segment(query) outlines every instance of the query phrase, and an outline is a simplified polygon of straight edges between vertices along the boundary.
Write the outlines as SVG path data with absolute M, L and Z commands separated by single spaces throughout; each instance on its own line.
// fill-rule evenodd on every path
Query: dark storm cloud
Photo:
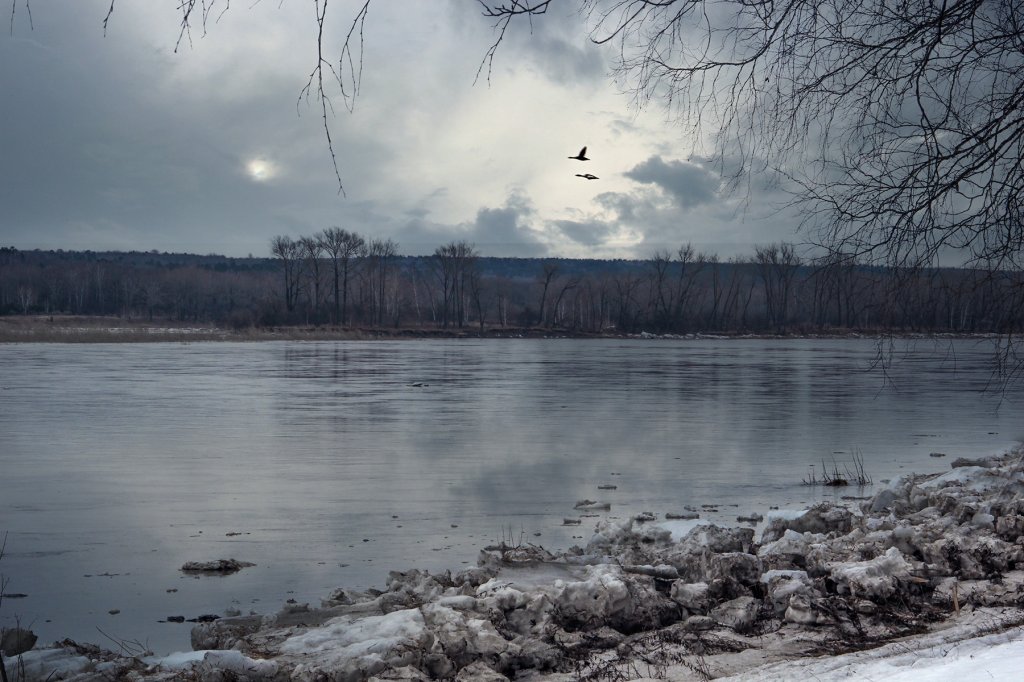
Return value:
M 715 201 L 719 192 L 721 181 L 718 175 L 697 164 L 678 161 L 665 162 L 660 156 L 652 156 L 623 175 L 640 183 L 656 185 L 669 194 L 681 208 L 687 209 Z

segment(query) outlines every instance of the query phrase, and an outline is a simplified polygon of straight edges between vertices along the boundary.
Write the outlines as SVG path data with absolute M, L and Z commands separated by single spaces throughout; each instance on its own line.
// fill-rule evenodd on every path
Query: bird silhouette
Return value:
M 590 159 L 585 156 L 587 148 L 585 145 L 576 156 L 570 156 L 567 158 L 583 161 L 587 161 Z
M 578 177 L 580 177 L 589 180 L 594 180 L 599 179 L 598 176 L 588 173 L 584 174 L 574 174 Z

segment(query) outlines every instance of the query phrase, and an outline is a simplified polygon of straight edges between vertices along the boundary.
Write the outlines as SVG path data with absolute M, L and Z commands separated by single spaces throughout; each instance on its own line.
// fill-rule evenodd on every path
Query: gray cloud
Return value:
M 586 82 L 597 83 L 606 78 L 609 68 L 604 52 L 590 40 L 581 17 L 567 6 L 549 6 L 546 14 L 531 21 L 523 16 L 512 23 L 495 57 L 494 65 L 496 70 L 503 70 L 518 65 L 528 64 L 530 68 L 550 81 L 566 87 L 576 87 Z
M 614 231 L 614 227 L 605 222 L 596 220 L 586 221 L 559 220 L 552 222 L 564 235 L 577 244 L 587 247 L 603 246 Z
M 545 248 L 538 240 L 528 225 L 535 212 L 528 198 L 519 193 L 512 193 L 502 208 L 480 208 L 467 238 L 477 245 L 479 251 L 486 255 L 521 257 L 539 256 L 545 254 Z
M 427 255 L 433 253 L 436 247 L 452 241 L 466 241 L 473 244 L 483 256 L 528 257 L 546 255 L 547 247 L 539 241 L 530 223 L 536 214 L 528 199 L 520 193 L 512 193 L 501 207 L 480 207 L 473 221 L 454 224 L 430 220 L 427 211 L 418 211 L 411 215 L 411 219 L 399 224 L 390 224 L 388 232 L 399 244 L 401 252 L 410 255 Z M 362 222 L 380 223 L 387 220 L 381 216 L 367 215 Z
M 656 185 L 672 196 L 681 208 L 688 209 L 714 201 L 717 197 L 721 183 L 720 177 L 700 165 L 675 160 L 666 162 L 659 156 L 652 156 L 623 175 L 640 183 Z
M 347 197 L 339 196 L 317 102 L 296 101 L 316 58 L 314 25 L 308 11 L 293 3 L 235 7 L 174 54 L 178 17 L 172 4 L 119 3 L 106 38 L 101 25 L 105 8 L 90 2 L 33 7 L 34 29 L 19 12 L 12 31 L 0 36 L 0 121 L 0 244 L 28 248 L 164 250 L 266 255 L 271 236 L 311 234 L 335 224 L 373 238 L 394 238 L 404 254 L 428 253 L 447 240 L 468 239 L 486 255 L 630 256 L 654 243 L 728 235 L 738 243 L 767 242 L 761 223 L 743 223 L 730 216 L 734 204 L 719 196 L 716 176 L 703 161 L 670 161 L 689 152 L 690 143 L 658 116 L 628 115 L 628 102 L 606 78 L 606 54 L 587 39 L 583 19 L 562 9 L 515 27 L 497 53 L 493 83 L 473 85 L 475 70 L 495 37 L 492 24 L 461 0 L 444 3 L 374 3 L 367 25 L 363 87 L 354 114 L 346 113 L 337 91 L 332 91 L 331 135 Z M 563 158 L 588 143 L 599 183 L 578 182 L 576 163 Z M 340 9 L 328 29 L 330 45 L 339 44 L 351 19 Z

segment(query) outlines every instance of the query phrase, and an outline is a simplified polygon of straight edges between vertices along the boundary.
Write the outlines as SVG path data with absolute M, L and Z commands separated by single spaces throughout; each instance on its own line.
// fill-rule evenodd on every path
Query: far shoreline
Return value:
M 190 323 L 162 320 L 140 320 L 108 316 L 30 315 L 26 316 L 0 316 L 0 344 L 39 343 L 74 344 L 123 343 L 311 341 L 427 340 L 468 339 L 619 339 L 670 340 L 833 339 L 998 339 L 1000 335 L 989 333 L 975 334 L 842 329 L 808 332 L 791 332 L 778 334 L 722 332 L 697 332 L 685 334 L 663 334 L 645 331 L 630 333 L 608 330 L 598 333 L 555 328 L 529 327 L 492 327 L 432 328 L 407 326 L 399 327 L 342 327 L 331 325 L 306 325 L 232 328 L 203 323 Z

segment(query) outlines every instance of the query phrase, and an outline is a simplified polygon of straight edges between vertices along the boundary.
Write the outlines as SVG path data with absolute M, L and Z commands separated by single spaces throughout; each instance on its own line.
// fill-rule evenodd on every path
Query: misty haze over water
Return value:
M 10 533 L 0 570 L 9 580 L 4 592 L 28 596 L 4 599 L 0 624 L 32 627 L 44 642 L 66 637 L 113 646 L 103 635 L 146 643 L 158 653 L 188 649 L 189 624 L 159 623 L 168 616 L 277 611 L 288 598 L 316 606 L 334 587 L 382 587 L 389 570 L 462 568 L 475 562 L 477 548 L 510 535 L 557 550 L 586 541 L 597 518 L 584 518 L 581 526 L 563 526 L 580 498 L 611 502 L 610 517 L 682 511 L 684 506 L 719 505 L 701 517 L 734 524 L 737 514 L 791 508 L 842 495 L 871 495 L 887 478 L 946 470 L 953 458 L 994 452 L 1024 438 L 1020 384 L 999 392 L 990 387 L 992 340 L 897 341 L 888 369 L 872 368 L 878 346 L 870 339 L 816 340 L 563 340 L 96 344 L 11 344 L 0 346 L 0 531 Z M 843 467 L 858 452 L 875 486 L 835 490 L 802 485 L 811 464 Z M 182 563 L 230 557 L 257 564 L 233 576 L 193 578 L 179 572 Z

